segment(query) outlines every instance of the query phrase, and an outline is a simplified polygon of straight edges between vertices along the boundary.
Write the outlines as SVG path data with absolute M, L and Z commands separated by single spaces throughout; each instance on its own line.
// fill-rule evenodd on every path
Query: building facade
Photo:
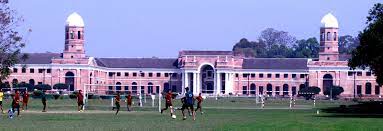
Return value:
M 344 91 L 341 95 L 344 97 L 379 97 L 382 92 L 375 80 L 375 76 L 368 70 L 360 70 L 362 69 L 351 70 L 347 65 L 347 59 L 340 57 L 338 50 L 338 40 L 339 28 L 337 19 L 331 14 L 325 15 L 321 21 L 322 25 L 320 28 L 320 49 L 319 58 L 245 58 L 234 55 L 232 51 L 180 51 L 177 58 L 97 58 L 86 56 L 84 45 L 85 28 L 83 20 L 77 13 L 73 13 L 67 19 L 65 29 L 65 41 L 63 53 L 30 53 L 27 60 L 15 65 L 12 70 L 13 72 L 4 83 L 28 83 L 33 85 L 40 84 L 46 84 L 53 85 L 59 83 L 65 83 L 71 91 L 82 89 L 93 92 L 104 93 L 108 91 L 129 91 L 136 93 L 139 91 L 146 94 L 153 94 L 169 90 L 180 93 L 184 92 L 184 87 L 190 87 L 194 94 L 201 93 L 215 95 L 246 95 L 267 94 L 272 96 L 289 95 L 296 95 L 299 90 L 307 86 L 316 86 L 322 89 L 320 95 L 329 87 L 336 85 L 343 87 Z

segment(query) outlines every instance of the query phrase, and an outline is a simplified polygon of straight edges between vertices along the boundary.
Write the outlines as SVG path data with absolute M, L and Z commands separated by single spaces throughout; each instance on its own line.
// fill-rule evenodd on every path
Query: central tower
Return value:
M 319 60 L 322 61 L 337 61 L 339 60 L 338 41 L 338 34 L 339 28 L 337 19 L 330 13 L 329 13 L 323 17 L 321 21 L 322 27 L 321 25 L 320 32 L 320 43 Z
M 65 28 L 65 47 L 63 53 L 63 58 L 66 59 L 80 59 L 85 58 L 84 38 L 84 24 L 83 20 L 81 16 L 75 12 L 74 12 L 67 18 Z

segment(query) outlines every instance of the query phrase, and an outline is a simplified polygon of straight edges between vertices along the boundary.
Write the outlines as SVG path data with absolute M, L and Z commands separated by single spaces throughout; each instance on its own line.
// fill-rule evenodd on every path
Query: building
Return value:
M 232 51 L 180 51 L 177 58 L 97 58 L 86 56 L 84 45 L 85 27 L 82 17 L 76 13 L 72 13 L 67 19 L 65 29 L 65 43 L 63 53 L 33 53 L 29 54 L 29 59 L 14 66 L 13 72 L 7 80 L 2 82 L 9 83 L 17 83 L 23 82 L 33 84 L 46 84 L 53 85 L 59 83 L 64 83 L 68 85 L 68 89 L 72 91 L 82 89 L 87 85 L 87 90 L 97 92 L 106 93 L 107 90 L 125 91 L 131 91 L 136 94 L 141 89 L 142 93 L 148 94 L 153 93 L 158 93 L 169 89 L 175 92 L 184 92 L 184 87 L 190 87 L 194 94 L 202 93 L 216 95 L 249 95 L 262 94 L 266 93 L 273 96 L 282 95 L 295 95 L 302 88 L 306 86 L 316 86 L 321 88 L 321 96 L 324 90 L 333 85 L 338 85 L 343 87 L 345 91 L 341 96 L 348 97 L 356 96 L 369 97 L 380 97 L 381 91 L 379 86 L 375 81 L 375 76 L 367 70 L 351 70 L 347 65 L 347 59 L 340 57 L 338 50 L 338 40 L 339 28 L 337 19 L 331 14 L 325 15 L 321 21 L 322 25 L 320 28 L 320 49 L 319 58 L 310 59 L 302 58 L 244 58 L 239 56 L 235 56 Z

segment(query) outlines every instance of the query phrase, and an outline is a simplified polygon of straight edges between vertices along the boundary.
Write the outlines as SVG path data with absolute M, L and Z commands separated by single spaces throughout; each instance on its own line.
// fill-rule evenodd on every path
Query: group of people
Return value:
M 184 111 L 187 110 L 190 116 L 191 115 L 193 118 L 195 121 L 196 111 L 200 110 L 201 114 L 203 114 L 202 109 L 202 103 L 203 99 L 200 92 L 199 96 L 195 97 L 194 96 L 192 92 L 190 91 L 188 87 L 184 89 L 186 90 L 185 96 L 181 98 L 182 107 L 177 109 L 181 110 L 183 116 L 183 120 L 186 120 L 186 116 Z M 165 102 L 166 100 L 165 107 L 166 108 L 161 109 L 161 114 L 166 110 L 169 108 L 170 108 L 170 115 L 174 118 L 176 118 L 172 116 L 174 115 L 174 110 L 172 102 L 173 97 L 174 98 L 172 93 L 171 90 L 169 90 L 165 97 Z M 197 107 L 194 111 L 194 103 L 196 99 L 197 101 Z
M 121 98 L 120 92 L 117 92 L 116 96 L 114 96 L 115 102 L 115 107 L 113 107 L 113 110 L 116 109 L 116 111 L 115 115 L 117 115 L 120 110 L 120 106 Z M 127 111 L 130 111 L 128 112 L 132 111 L 132 99 L 131 92 L 128 92 L 128 95 L 125 96 L 126 100 L 125 103 L 126 101 L 127 107 Z
M 28 108 L 29 95 L 27 91 L 24 91 L 21 95 L 22 95 L 22 99 L 20 100 L 20 94 L 18 90 L 16 90 L 14 95 L 12 97 L 11 109 L 8 112 L 9 114 L 12 113 L 12 117 L 17 110 L 17 116 L 21 115 L 20 114 L 20 102 L 22 102 L 22 106 L 21 107 L 22 111 L 27 110 Z M 0 105 L 1 113 L 5 113 L 3 109 L 3 100 L 4 94 L 3 89 L 0 89 Z

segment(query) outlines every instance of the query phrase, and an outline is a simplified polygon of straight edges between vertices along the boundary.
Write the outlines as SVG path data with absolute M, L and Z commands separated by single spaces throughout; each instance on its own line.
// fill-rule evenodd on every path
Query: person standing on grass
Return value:
M 132 99 L 131 92 L 128 92 L 128 95 L 124 96 L 126 97 L 127 107 L 127 111 L 131 112 L 129 111 L 131 111 Z
M 168 90 L 168 92 L 165 97 L 166 103 L 165 104 L 165 108 L 161 109 L 161 115 L 165 109 L 166 111 L 169 107 L 170 109 L 170 113 L 171 117 L 173 114 L 173 110 L 172 99 L 172 95 L 173 97 L 171 90 Z
M 42 92 L 41 101 L 42 99 L 43 108 L 42 112 L 46 112 L 46 105 L 47 103 L 46 92 L 44 89 Z
M 197 109 L 196 107 L 195 111 L 196 113 L 199 108 L 202 115 L 203 113 L 202 108 L 202 104 L 201 106 L 203 99 L 201 94 L 200 92 L 198 97 L 196 97 L 196 99 L 198 103 L 197 104 Z
M 78 108 L 78 112 L 83 112 L 83 108 L 84 104 L 83 99 L 84 97 L 82 93 L 82 90 L 79 90 L 78 94 L 77 92 L 77 100 Z
M 21 115 L 20 114 L 20 107 L 19 103 L 20 101 L 20 95 L 18 89 L 17 91 L 16 89 L 15 94 L 13 98 L 12 105 L 12 110 L 14 113 L 16 108 L 17 110 L 17 116 Z
M 23 101 L 22 106 L 22 111 L 23 111 L 25 110 L 23 109 L 28 110 L 28 107 L 29 95 L 27 91 L 28 90 L 25 90 L 22 96 L 23 96 L 23 98 L 22 103 Z
M 185 101 L 184 103 L 186 104 L 183 104 L 181 110 L 182 110 L 183 120 L 186 120 L 186 116 L 185 115 L 184 110 L 189 108 L 192 112 L 193 120 L 195 120 L 195 113 L 193 105 L 194 107 L 194 99 L 193 95 L 191 91 L 190 92 L 188 87 L 186 87 L 185 90 L 186 91 L 185 96 Z
M 117 94 L 115 97 L 115 105 L 117 110 L 116 111 L 115 115 L 117 115 L 120 109 L 120 101 L 121 97 L 120 99 L 120 94 L 118 91 Z
M 2 113 L 4 114 L 5 113 L 3 109 L 3 103 L 2 105 L 3 99 L 4 94 L 2 88 L 0 88 L 0 108 Z

